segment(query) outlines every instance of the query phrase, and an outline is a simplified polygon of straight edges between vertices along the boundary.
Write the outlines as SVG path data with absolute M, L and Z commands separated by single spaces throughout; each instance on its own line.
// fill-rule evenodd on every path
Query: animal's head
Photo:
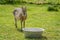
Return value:
M 26 6 L 22 6 L 23 13 L 24 12 L 26 12 L 27 11 Z

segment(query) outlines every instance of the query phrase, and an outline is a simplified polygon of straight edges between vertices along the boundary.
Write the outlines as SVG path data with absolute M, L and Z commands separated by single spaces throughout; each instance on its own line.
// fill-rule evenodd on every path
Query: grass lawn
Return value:
M 55 11 L 51 12 L 47 11 L 48 5 L 32 5 L 34 4 L 30 5 L 31 4 L 27 5 L 29 4 L 25 5 L 27 6 L 27 12 L 28 16 L 26 22 L 26 27 L 31 28 L 31 27 L 35 28 L 33 27 L 38 28 L 44 28 L 45 29 L 45 33 L 44 31 L 43 36 L 47 38 L 47 40 L 56 40 L 60 40 L 60 17 L 59 19 L 60 15 L 60 11 L 56 12 Z M 13 14 L 12 14 L 14 9 L 18 7 L 20 7 L 20 5 L 0 5 L 0 40 L 46 40 L 45 38 L 39 39 L 27 39 L 24 37 L 24 33 L 22 32 L 20 32 L 15 28 L 14 23 L 14 19 Z M 18 29 L 20 29 L 20 21 L 18 21 Z M 60 9 L 59 8 L 59 10 L 60 10 Z

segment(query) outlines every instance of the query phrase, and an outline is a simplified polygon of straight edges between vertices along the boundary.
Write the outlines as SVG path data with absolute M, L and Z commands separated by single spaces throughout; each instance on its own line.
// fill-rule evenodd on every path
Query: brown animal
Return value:
M 25 6 L 20 7 L 22 8 L 16 8 L 13 12 L 14 17 L 15 21 L 15 25 L 17 29 L 17 20 L 20 20 L 21 22 L 21 32 L 23 27 L 25 28 L 25 21 L 27 17 L 27 11 Z

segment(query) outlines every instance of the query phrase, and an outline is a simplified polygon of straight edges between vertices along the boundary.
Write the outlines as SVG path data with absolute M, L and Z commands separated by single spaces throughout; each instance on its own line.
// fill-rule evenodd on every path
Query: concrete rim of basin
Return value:
M 24 28 L 21 30 L 28 32 L 40 32 L 46 30 L 42 28 Z

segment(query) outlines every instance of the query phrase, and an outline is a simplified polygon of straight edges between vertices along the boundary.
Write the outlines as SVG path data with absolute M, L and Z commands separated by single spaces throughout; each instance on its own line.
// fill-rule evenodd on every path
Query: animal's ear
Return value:
M 24 9 L 27 11 L 27 7 L 25 5 Z

